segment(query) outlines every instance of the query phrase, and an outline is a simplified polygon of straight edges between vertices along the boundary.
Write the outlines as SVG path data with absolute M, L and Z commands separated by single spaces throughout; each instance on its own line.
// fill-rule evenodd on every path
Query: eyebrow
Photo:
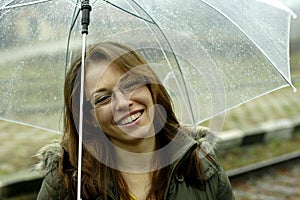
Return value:
M 96 95 L 94 94 L 103 93 L 109 91 L 111 91 L 111 89 L 105 88 L 98 88 L 100 89 L 96 89 L 93 93 L 92 91 L 92 97 L 89 99 L 91 99 Z M 128 79 L 135 79 L 138 77 L 135 77 L 130 74 L 127 74 L 123 76 L 123 78 L 122 76 L 118 82 L 119 83 L 123 81 L 126 81 Z
M 98 88 L 100 89 L 96 89 L 93 93 L 92 91 L 92 96 L 95 96 L 95 94 L 100 93 L 107 92 L 105 91 L 110 91 L 110 89 L 104 88 Z

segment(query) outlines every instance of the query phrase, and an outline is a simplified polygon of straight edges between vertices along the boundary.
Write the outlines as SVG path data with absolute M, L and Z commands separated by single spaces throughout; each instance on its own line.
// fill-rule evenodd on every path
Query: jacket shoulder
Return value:
M 52 171 L 48 172 L 43 180 L 42 184 L 39 191 L 37 198 L 37 200 L 50 199 L 59 199 L 61 192 L 61 178 L 57 169 L 53 169 Z
M 34 165 L 34 170 L 42 174 L 44 177 L 37 199 L 39 200 L 46 199 L 59 199 L 61 194 L 61 189 L 62 185 L 61 176 L 59 175 L 58 166 L 61 158 L 62 152 L 62 148 L 59 140 L 55 140 L 50 143 L 44 146 L 38 150 L 34 156 L 35 157 L 37 158 L 38 162 Z

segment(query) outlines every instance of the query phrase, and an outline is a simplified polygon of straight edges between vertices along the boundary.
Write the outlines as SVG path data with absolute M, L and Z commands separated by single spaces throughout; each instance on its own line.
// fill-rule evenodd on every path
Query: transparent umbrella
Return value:
M 228 0 L 221 3 L 210 0 L 196 1 L 192 0 L 184 1 L 153 1 L 155 2 L 115 0 L 116 1 L 89 1 L 92 7 L 90 32 L 88 42 L 90 44 L 104 40 L 113 40 L 125 43 L 142 52 L 158 73 L 174 99 L 177 114 L 183 124 L 197 124 L 216 115 L 250 100 L 262 95 L 291 84 L 289 64 L 289 32 L 290 16 L 295 16 L 292 12 L 277 1 L 236 1 Z M 69 0 L 61 0 L 19 1 L 5 0 L 0 3 L 1 73 L 1 91 L 0 115 L 1 119 L 10 120 L 61 132 L 60 118 L 62 113 L 62 87 L 64 80 L 65 67 L 72 56 L 80 48 L 81 40 L 81 27 L 78 20 L 72 25 L 80 8 L 80 2 Z M 70 36 L 71 43 L 67 43 Z
M 255 98 L 286 86 L 292 86 L 289 63 L 289 33 L 291 16 L 295 17 L 294 13 L 278 1 L 258 0 L 223 0 L 222 2 L 214 0 L 161 0 L 153 1 L 131 0 L 117 0 L 105 1 L 95 0 L 89 2 L 92 7 L 88 44 L 109 40 L 120 42 L 128 45 L 137 50 L 144 56 L 161 79 L 173 99 L 176 113 L 182 124 L 195 125 Z M 0 117 L 3 119 L 51 130 L 61 132 L 60 118 L 63 112 L 62 92 L 65 70 L 74 54 L 81 48 L 81 25 L 77 19 L 80 8 L 80 1 L 70 0 L 14 0 L 6 0 L 0 2 L 0 34 L 1 42 L 0 54 L 1 58 L 0 63 L 1 90 Z

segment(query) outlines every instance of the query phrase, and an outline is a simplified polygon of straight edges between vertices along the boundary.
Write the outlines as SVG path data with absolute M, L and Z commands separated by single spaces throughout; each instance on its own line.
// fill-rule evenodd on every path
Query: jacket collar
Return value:
M 218 139 L 217 134 L 206 127 L 200 126 L 195 126 L 191 127 L 185 127 L 181 129 L 178 133 L 182 134 L 184 139 L 188 145 L 189 142 L 190 146 L 186 148 L 186 151 L 182 152 L 182 156 L 175 162 L 174 162 L 173 166 L 175 174 L 176 176 L 177 171 L 176 171 L 180 166 L 180 164 L 184 162 L 191 152 L 196 149 L 199 144 L 203 150 L 208 154 L 213 161 L 207 159 L 206 155 L 202 154 L 198 154 L 201 159 L 204 169 L 204 174 L 205 180 L 208 180 L 217 170 L 217 168 L 215 162 L 215 158 L 216 156 L 214 151 L 214 147 L 217 143 L 219 138 Z
M 213 149 L 207 139 L 207 137 L 214 137 L 217 135 L 206 127 L 198 126 L 196 127 L 186 127 L 178 129 L 175 137 L 173 140 L 173 144 L 171 150 L 174 161 L 171 165 L 171 174 L 167 184 L 168 184 L 167 188 L 171 187 L 172 182 L 176 179 L 181 182 L 185 181 L 180 174 L 178 174 L 178 170 L 190 154 L 190 153 L 196 149 L 198 145 L 207 150 L 210 150 L 209 154 L 213 156 L 214 154 Z M 210 161 L 203 155 L 199 155 L 202 161 L 204 169 L 204 177 L 207 181 L 217 170 L 215 164 Z M 166 191 L 165 196 L 165 200 L 168 195 Z

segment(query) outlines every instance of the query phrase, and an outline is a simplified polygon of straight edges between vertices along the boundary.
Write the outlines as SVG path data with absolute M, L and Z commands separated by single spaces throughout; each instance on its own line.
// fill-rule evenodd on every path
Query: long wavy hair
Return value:
M 158 132 L 155 136 L 156 138 L 156 150 L 168 144 L 174 137 L 180 125 L 174 113 L 171 100 L 166 90 L 161 83 L 159 79 L 151 69 L 143 57 L 135 51 L 121 44 L 112 42 L 103 42 L 95 45 L 87 50 L 86 55 L 86 69 L 88 69 L 89 65 L 105 59 L 113 63 L 127 71 L 136 68 L 135 72 L 147 77 L 151 82 L 147 86 L 152 96 L 153 104 L 160 104 L 166 111 L 167 117 L 162 113 L 159 110 L 155 112 L 154 125 Z M 104 142 L 106 135 L 102 133 L 100 128 L 95 126 L 95 117 L 89 112 L 85 112 L 84 118 L 83 135 L 82 170 L 82 199 L 94 199 L 99 196 L 103 196 L 107 200 L 109 188 L 113 185 L 115 190 L 122 199 L 130 199 L 129 189 L 126 182 L 119 171 L 110 167 L 93 156 L 93 152 L 101 156 L 104 161 L 111 162 L 114 158 L 114 151 L 113 146 Z M 79 56 L 72 64 L 66 76 L 64 88 L 64 101 L 65 105 L 64 126 L 64 132 L 61 144 L 63 151 L 62 158 L 59 164 L 59 172 L 62 177 L 64 192 L 60 195 L 63 197 L 67 195 L 75 199 L 77 191 L 77 169 L 78 147 L 79 138 L 78 135 L 79 98 L 80 94 L 80 77 L 81 59 Z M 184 169 L 182 172 L 188 184 L 203 190 L 205 186 L 203 167 L 198 153 L 202 149 L 199 147 L 191 153 L 190 153 Z M 170 176 L 171 170 L 169 165 L 158 170 L 151 172 L 151 185 L 147 199 L 163 200 L 167 185 L 167 181 Z M 142 65 L 145 66 L 139 71 L 137 67 Z M 157 162 L 161 159 L 169 159 L 168 158 L 158 158 Z

